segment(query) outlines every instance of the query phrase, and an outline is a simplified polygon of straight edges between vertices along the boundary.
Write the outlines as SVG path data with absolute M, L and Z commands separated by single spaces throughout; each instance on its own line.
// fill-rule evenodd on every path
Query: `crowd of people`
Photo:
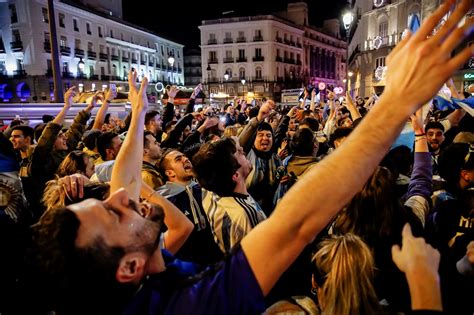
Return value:
M 328 90 L 326 100 L 316 100 L 316 91 L 305 90 L 300 105 L 289 108 L 278 107 L 269 98 L 250 104 L 239 98 L 222 108 L 207 106 L 195 110 L 194 100 L 203 88 L 197 85 L 184 112 L 174 105 L 177 87 L 168 87 L 168 102 L 161 110 L 149 109 L 146 77 L 137 88 L 137 71 L 131 70 L 128 76 L 131 111 L 123 121 L 107 114 L 109 104 L 116 95 L 112 89 L 92 96 L 67 128 L 63 125 L 76 93 L 74 86 L 65 92 L 65 104 L 59 114 L 34 127 L 15 119 L 0 135 L 0 248 L 3 254 L 0 264 L 0 314 L 454 314 L 474 314 L 471 298 L 474 291 L 474 129 L 473 118 L 462 109 L 439 111 L 430 101 L 445 83 L 457 99 L 473 97 L 457 90 L 449 77 L 474 54 L 472 47 L 451 53 L 473 28 L 472 19 L 459 23 L 472 6 L 472 0 L 462 0 L 455 9 L 448 0 L 431 15 L 414 35 L 409 33 L 388 56 L 385 93 L 366 98 L 336 95 Z M 440 29 L 432 31 L 449 10 L 452 14 Z M 90 117 L 94 107 L 99 107 L 96 117 Z

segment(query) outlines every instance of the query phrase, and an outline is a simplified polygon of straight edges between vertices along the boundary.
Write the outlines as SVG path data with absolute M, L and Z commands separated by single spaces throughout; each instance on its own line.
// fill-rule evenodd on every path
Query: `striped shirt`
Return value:
M 267 218 L 256 201 L 249 195 L 237 194 L 227 197 L 220 197 L 214 193 L 203 189 L 203 207 L 209 220 L 214 238 L 220 249 L 225 253 L 230 252 L 234 245 L 240 242 L 244 236 L 254 228 L 254 227 Z

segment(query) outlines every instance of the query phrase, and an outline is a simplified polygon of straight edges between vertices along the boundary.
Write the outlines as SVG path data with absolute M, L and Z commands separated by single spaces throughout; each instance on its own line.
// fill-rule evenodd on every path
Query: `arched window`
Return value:
M 232 72 L 232 68 L 227 68 L 225 71 L 226 75 L 227 73 L 229 77 L 228 78 L 230 81 L 232 78 L 232 74 L 233 76 Z
M 408 11 L 408 15 L 407 28 L 413 33 L 417 31 L 420 26 L 421 22 L 420 6 L 417 4 L 415 4 L 410 7 Z
M 245 78 L 246 74 L 245 73 L 245 67 L 244 69 L 243 67 L 239 69 L 239 78 Z

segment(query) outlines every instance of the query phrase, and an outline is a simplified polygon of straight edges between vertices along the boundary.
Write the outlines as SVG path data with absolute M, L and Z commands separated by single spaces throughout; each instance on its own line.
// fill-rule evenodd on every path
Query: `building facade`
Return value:
M 405 29 L 410 29 L 415 31 L 425 17 L 430 15 L 440 4 L 440 0 L 355 0 L 352 10 L 355 18 L 350 28 L 350 43 L 348 49 L 348 71 L 353 73 L 352 77 L 348 78 L 350 89 L 354 95 L 367 96 L 374 92 L 378 94 L 383 92 L 385 85 L 386 57 L 400 40 Z M 472 72 L 467 65 L 454 76 L 455 85 L 460 89 L 465 85 L 472 83 L 466 78 L 470 78 Z M 462 46 L 470 43 L 466 42 Z
M 324 82 L 334 87 L 343 85 L 342 81 L 345 77 L 344 54 L 345 56 L 345 42 L 338 37 L 338 31 L 333 34 L 319 30 L 308 25 L 308 11 L 306 3 L 291 3 L 286 11 L 268 15 L 237 17 L 203 21 L 200 27 L 201 35 L 202 79 L 205 83 L 211 95 L 221 95 L 225 98 L 244 97 L 248 100 L 266 98 L 270 97 L 279 100 L 282 89 L 299 88 L 310 83 Z
M 192 48 L 190 49 L 185 49 L 184 54 L 184 67 L 185 85 L 189 87 L 193 87 L 197 85 L 202 82 L 202 68 L 201 53 L 200 49 L 196 48 Z
M 128 90 L 127 75 L 131 68 L 137 69 L 140 79 L 147 76 L 151 82 L 174 83 L 184 85 L 183 56 L 183 45 L 168 40 L 109 15 L 103 14 L 60 1 L 54 1 L 56 29 L 59 50 L 60 70 L 64 88 L 75 85 L 80 91 L 100 90 L 114 82 L 119 90 Z M 53 90 L 51 44 L 47 0 L 10 0 L 0 4 L 0 102 L 34 101 L 45 102 L 52 101 Z M 154 85 L 151 83 L 149 93 L 154 93 Z

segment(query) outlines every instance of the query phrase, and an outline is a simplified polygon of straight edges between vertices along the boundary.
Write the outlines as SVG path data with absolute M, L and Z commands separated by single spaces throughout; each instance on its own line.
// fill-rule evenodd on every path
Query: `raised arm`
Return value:
M 349 111 L 350 112 L 352 121 L 354 121 L 362 117 L 359 111 L 355 105 L 354 101 L 348 91 L 346 91 L 346 106 Z
M 111 193 L 112 193 L 123 187 L 128 191 L 129 195 L 133 200 L 138 201 L 142 181 L 141 176 L 141 172 L 143 156 L 143 145 L 144 121 L 145 116 L 148 106 L 148 100 L 146 95 L 146 91 L 148 84 L 148 78 L 143 78 L 139 91 L 135 84 L 137 76 L 136 70 L 131 70 L 128 75 L 129 89 L 129 97 L 133 113 L 129 130 L 117 157 L 113 168 L 110 186 Z
M 56 116 L 52 122 L 59 125 L 63 125 L 64 121 L 65 118 L 67 114 L 73 103 L 73 98 L 76 94 L 75 90 L 75 86 L 73 86 L 66 91 L 64 95 L 65 104 L 61 110 Z
M 101 130 L 105 120 L 105 117 L 107 113 L 109 106 L 110 102 L 116 97 L 116 91 L 113 90 L 109 88 L 106 92 L 102 100 L 102 104 L 97 113 L 95 119 L 94 124 L 92 128 L 93 129 Z
M 339 211 L 362 187 L 402 129 L 409 116 L 435 95 L 447 78 L 472 55 L 472 48 L 466 48 L 451 58 L 451 52 L 459 42 L 468 35 L 467 26 L 453 31 L 462 17 L 469 9 L 471 1 L 465 0 L 452 14 L 441 29 L 433 36 L 427 38 L 443 16 L 449 11 L 450 3 L 443 4 L 424 23 L 413 36 L 407 36 L 396 46 L 387 59 L 388 68 L 385 91 L 378 103 L 348 138 L 341 147 L 323 160 L 300 179 L 286 194 L 277 206 L 271 217 L 254 228 L 242 241 L 242 248 L 246 256 L 263 293 L 267 294 L 280 276 L 294 260 L 307 244 L 311 242 Z M 346 163 L 350 160 L 358 163 Z M 426 77 L 432 78 L 427 82 Z
M 163 234 L 164 238 L 164 247 L 173 254 L 176 254 L 181 247 L 185 242 L 191 233 L 194 227 L 194 225 L 178 208 L 144 182 L 142 182 L 141 191 L 141 196 L 149 202 L 162 207 L 164 214 L 164 222 L 168 230 Z

